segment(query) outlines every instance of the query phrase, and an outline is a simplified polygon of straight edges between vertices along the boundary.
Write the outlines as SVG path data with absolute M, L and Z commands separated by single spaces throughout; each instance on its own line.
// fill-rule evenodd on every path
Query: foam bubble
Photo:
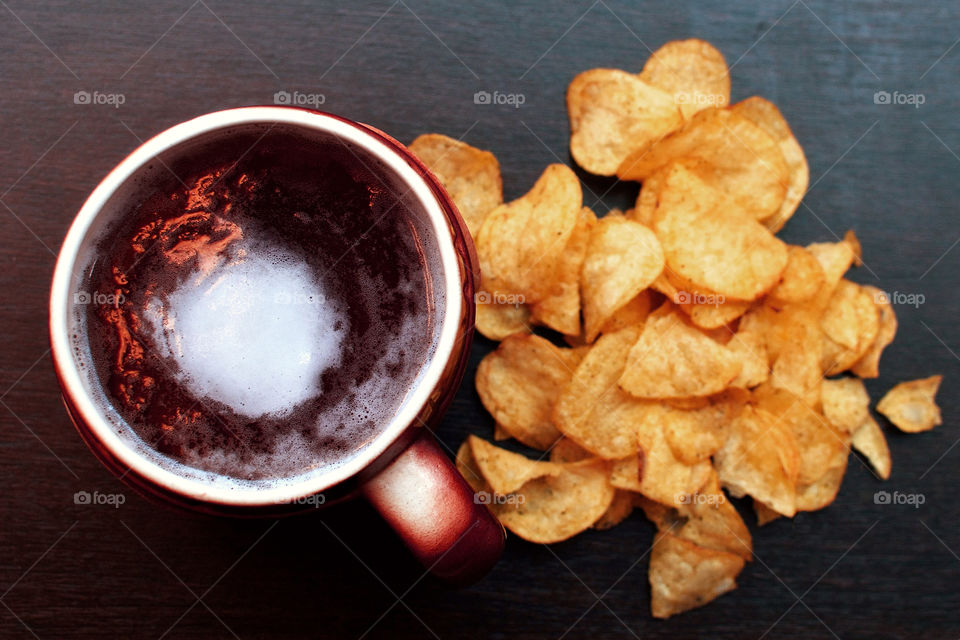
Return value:
M 313 277 L 310 268 L 294 256 L 277 249 L 249 251 L 239 250 L 236 257 L 221 261 L 185 280 L 164 299 L 154 297 L 148 302 L 146 315 L 156 346 L 177 365 L 176 377 L 201 397 L 213 398 L 231 407 L 237 413 L 254 419 L 265 415 L 281 417 L 320 392 L 321 372 L 340 363 L 343 339 L 349 326 L 346 314 L 324 295 L 323 287 Z

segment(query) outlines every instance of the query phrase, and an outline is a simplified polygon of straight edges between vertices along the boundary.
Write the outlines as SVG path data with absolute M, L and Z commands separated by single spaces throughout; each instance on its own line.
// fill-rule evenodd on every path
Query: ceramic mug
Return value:
M 431 434 L 461 382 L 472 338 L 475 308 L 474 293 L 479 280 L 478 263 L 470 235 L 453 202 L 435 177 L 401 144 L 377 129 L 330 114 L 292 107 L 266 106 L 231 109 L 204 115 L 165 130 L 136 149 L 104 178 L 81 207 L 64 241 L 56 265 L 50 299 L 50 334 L 53 360 L 67 411 L 86 444 L 114 474 L 146 496 L 209 513 L 238 516 L 276 516 L 305 510 L 358 496 L 366 498 L 395 530 L 417 558 L 437 576 L 455 582 L 468 582 L 481 576 L 499 559 L 505 540 L 504 529 L 476 497 Z M 112 220 L 128 211 L 124 207 L 144 186 L 147 168 L 189 151 L 191 142 L 225 136 L 244 127 L 272 124 L 333 137 L 367 151 L 409 191 L 427 214 L 439 247 L 441 273 L 431 275 L 445 286 L 444 308 L 434 353 L 404 401 L 374 440 L 342 464 L 307 472 L 277 486 L 242 486 L 218 484 L 199 474 L 161 464 L 128 425 L 117 425 L 115 412 L 108 416 L 98 379 L 83 363 L 76 341 L 85 336 L 74 293 L 83 290 L 83 269 L 96 249 L 98 236 Z

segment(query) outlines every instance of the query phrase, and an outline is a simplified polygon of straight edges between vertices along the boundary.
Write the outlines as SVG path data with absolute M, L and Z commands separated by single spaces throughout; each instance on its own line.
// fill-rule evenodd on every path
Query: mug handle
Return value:
M 363 485 L 361 491 L 369 502 L 394 529 L 413 553 L 433 575 L 452 583 L 465 584 L 475 581 L 488 572 L 501 556 L 505 543 L 505 530 L 486 506 L 476 500 L 474 492 L 431 436 L 423 433 L 388 466 Z

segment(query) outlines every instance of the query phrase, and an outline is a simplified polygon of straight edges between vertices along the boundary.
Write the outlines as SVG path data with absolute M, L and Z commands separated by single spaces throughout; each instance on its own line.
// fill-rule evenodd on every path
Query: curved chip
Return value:
M 639 146 L 625 158 L 615 172 L 620 179 L 642 181 L 668 163 L 683 158 L 701 162 L 703 178 L 715 189 L 734 202 L 753 219 L 763 221 L 776 214 L 785 198 L 789 171 L 778 143 L 766 132 L 747 118 L 727 109 L 708 108 L 694 114 L 681 128 L 662 139 L 643 146 Z
M 539 450 L 548 450 L 562 434 L 553 425 L 552 412 L 560 391 L 570 380 L 579 358 L 573 350 L 559 348 L 540 336 L 525 334 L 518 334 L 506 338 L 495 351 L 484 357 L 477 369 L 476 387 L 482 403 L 495 419 L 499 427 L 522 443 Z
M 870 417 L 869 410 L 870 398 L 862 380 L 852 377 L 845 377 L 834 379 L 824 379 L 821 386 L 821 398 L 824 416 L 835 426 L 847 434 L 852 434 L 860 428 Z
M 418 137 L 409 145 L 409 149 L 435 174 L 454 201 L 468 227 L 471 235 L 475 237 L 488 213 L 503 202 L 501 177 L 499 164 L 493 153 L 475 148 L 461 141 L 439 134 L 425 134 Z
M 669 303 L 665 304 L 647 318 L 639 338 L 630 350 L 619 383 L 623 390 L 639 398 L 681 398 L 710 395 L 723 391 L 738 374 L 742 366 L 741 360 L 728 348 L 712 339 L 688 322 L 685 316 Z
M 879 425 L 870 415 L 867 420 L 853 433 L 852 446 L 867 459 L 880 478 L 884 480 L 889 479 L 892 467 L 892 460 L 888 444 L 883 432 Z
M 654 303 L 653 292 L 649 289 L 645 289 L 632 299 L 613 313 L 600 328 L 600 334 L 607 334 L 616 332 L 625 328 L 642 325 L 648 317 Z
M 691 290 L 712 292 L 721 296 L 723 301 L 751 301 L 770 290 L 777 284 L 788 261 L 786 245 L 759 223 L 727 204 L 720 195 L 685 165 L 678 163 L 672 167 L 664 182 L 658 206 L 654 213 L 653 228 L 662 246 L 667 265 L 667 274 L 690 284 L 687 295 L 692 295 Z
M 747 404 L 731 424 L 730 433 L 724 445 L 714 457 L 715 466 L 722 485 L 735 497 L 750 496 L 761 501 L 779 513 L 792 517 L 796 511 L 796 483 L 799 461 L 796 443 L 790 430 L 775 417 L 762 409 Z
M 570 148 L 571 154 L 579 166 L 594 174 L 610 176 L 614 175 L 621 161 L 634 149 L 660 139 L 682 123 L 682 115 L 671 94 L 648 84 L 635 75 L 620 70 L 599 68 L 582 72 L 573 79 L 567 90 L 567 106 L 571 129 Z
M 581 298 L 580 289 L 580 275 L 594 226 L 597 222 L 596 216 L 591 209 L 583 206 L 575 228 L 563 252 L 557 260 L 551 288 L 547 297 L 533 305 L 531 309 L 532 318 L 539 323 L 566 335 L 578 335 L 580 331 Z
M 632 513 L 634 506 L 634 493 L 626 490 L 616 489 L 613 500 L 608 508 L 600 518 L 593 524 L 593 528 L 600 530 L 606 530 L 611 528 L 622 522 Z
M 898 325 L 894 310 L 886 293 L 875 287 L 868 285 L 862 285 L 863 289 L 872 296 L 873 301 L 877 308 L 879 315 L 879 327 L 878 332 L 873 342 L 862 357 L 850 367 L 850 371 L 861 378 L 875 378 L 879 376 L 879 362 L 883 351 L 894 339 Z
M 778 232 L 793 215 L 806 191 L 809 183 L 809 167 L 802 148 L 794 136 L 785 118 L 774 103 L 755 95 L 732 106 L 731 110 L 747 118 L 759 126 L 777 142 L 787 166 L 789 173 L 785 197 L 778 211 L 763 221 L 773 232 Z
M 824 271 L 816 257 L 808 250 L 800 246 L 788 245 L 788 260 L 779 282 L 769 294 L 770 299 L 786 303 L 801 303 L 812 299 L 823 287 L 825 279 Z
M 876 408 L 903 432 L 915 433 L 929 430 L 942 423 L 940 410 L 935 401 L 935 397 L 942 379 L 942 375 L 935 375 L 927 378 L 899 383 L 889 391 L 878 403 Z
M 492 510 L 504 526 L 520 537 L 531 542 L 545 544 L 563 541 L 589 528 L 607 512 L 614 498 L 615 492 L 607 481 L 608 469 L 605 462 L 594 459 L 562 465 L 562 472 L 555 476 L 545 476 L 526 483 L 516 494 L 516 499 L 493 505 Z
M 730 78 L 724 56 L 708 42 L 697 39 L 669 41 L 654 52 L 644 66 L 640 75 L 641 79 L 670 93 L 680 108 L 684 119 L 688 119 L 695 113 L 707 107 L 724 107 L 730 102 Z
M 655 410 L 654 403 L 635 398 L 622 391 L 617 384 L 622 372 L 630 347 L 638 338 L 639 328 L 628 328 L 616 333 L 604 335 L 597 341 L 577 367 L 569 383 L 559 395 L 553 414 L 554 424 L 561 433 L 592 453 L 606 459 L 621 458 L 635 454 L 637 450 L 637 423 L 646 412 Z
M 487 292 L 479 292 L 477 296 L 476 315 L 475 323 L 478 331 L 487 338 L 498 341 L 514 334 L 531 332 L 531 317 L 530 310 L 526 305 L 488 302 L 494 298 Z
M 728 552 L 705 548 L 671 533 L 661 532 L 656 535 L 650 557 L 649 579 L 651 587 L 651 609 L 653 617 L 664 618 L 704 605 L 736 587 L 736 579 L 746 562 L 742 557 Z
M 522 303 L 531 304 L 552 296 L 557 264 L 575 228 L 582 209 L 582 195 L 579 180 L 570 168 L 559 164 L 548 166 L 529 192 L 520 198 L 496 208 L 488 215 L 476 238 L 476 245 L 484 281 L 484 288 L 492 293 L 523 296 Z
M 608 216 L 600 220 L 592 230 L 581 274 L 581 280 L 586 341 L 593 342 L 602 327 L 619 309 L 635 298 L 659 276 L 664 266 L 664 256 L 659 242 L 653 232 L 643 225 L 624 218 Z
M 870 292 L 861 286 L 842 278 L 835 288 L 821 319 L 820 325 L 825 335 L 822 363 L 825 375 L 832 375 L 847 370 L 866 353 L 876 338 L 879 331 L 879 312 Z
M 473 461 L 487 484 L 497 496 L 508 496 L 515 493 L 529 481 L 546 476 L 556 477 L 564 471 L 562 466 L 551 462 L 531 460 L 520 454 L 503 449 L 471 434 L 468 439 Z

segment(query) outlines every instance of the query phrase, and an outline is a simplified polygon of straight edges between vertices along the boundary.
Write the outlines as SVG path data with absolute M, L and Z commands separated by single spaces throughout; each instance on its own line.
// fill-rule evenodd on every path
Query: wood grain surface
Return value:
M 0 1 L 0 429 L 0 638 L 268 638 L 272 637 L 371 638 L 954 638 L 960 636 L 960 499 L 958 495 L 960 387 L 957 272 L 960 267 L 960 129 L 957 125 L 960 6 L 954 2 L 815 1 L 633 2 L 610 0 L 547 3 L 383 1 L 335 4 L 197 1 L 49 2 Z M 895 462 L 892 478 L 883 485 L 855 458 L 833 507 L 755 530 L 756 558 L 739 577 L 740 589 L 703 608 L 664 622 L 651 619 L 646 571 L 652 528 L 639 514 L 609 532 L 590 532 L 549 548 L 511 538 L 502 562 L 478 585 L 455 591 L 425 576 L 367 505 L 355 503 L 284 521 L 224 521 L 149 504 L 107 473 L 78 438 L 61 405 L 47 348 L 46 303 L 55 254 L 74 214 L 98 180 L 141 141 L 177 122 L 220 108 L 273 102 L 276 91 L 323 96 L 322 108 L 375 125 L 403 141 L 436 130 L 494 151 L 502 165 L 507 198 L 523 194 L 548 162 L 570 162 L 564 88 L 577 71 L 600 66 L 639 70 L 651 50 L 667 40 L 694 36 L 709 39 L 724 53 L 732 69 L 734 100 L 758 93 L 775 101 L 787 116 L 811 163 L 811 192 L 782 235 L 794 243 L 833 239 L 853 227 L 863 242 L 866 264 L 851 277 L 917 301 L 897 305 L 900 335 L 884 356 L 882 377 L 867 384 L 876 400 L 896 381 L 941 373 L 944 425 L 925 435 L 905 436 L 884 422 Z M 469 433 L 491 434 L 493 425 L 468 379 L 437 434 L 452 449 Z M 630 205 L 638 188 L 579 172 L 587 203 L 599 212 Z M 921 507 L 875 504 L 880 489 L 925 496 Z M 522 94 L 522 106 L 474 104 L 476 91 Z M 124 495 L 121 506 L 74 504 L 77 491 Z M 924 96 L 920 106 L 875 103 L 877 91 Z M 493 344 L 480 338 L 474 346 L 468 378 Z M 77 91 L 90 92 L 91 104 L 74 104 Z

